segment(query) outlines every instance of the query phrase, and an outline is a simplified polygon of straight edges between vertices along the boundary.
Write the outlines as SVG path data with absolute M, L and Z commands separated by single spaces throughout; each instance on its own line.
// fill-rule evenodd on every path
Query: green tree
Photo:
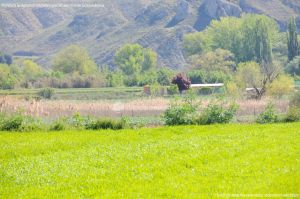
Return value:
M 56 71 L 60 71 L 66 74 L 78 73 L 82 75 L 83 74 L 92 74 L 97 71 L 97 66 L 93 60 L 89 55 L 86 49 L 80 47 L 76 45 L 71 45 L 61 50 L 55 57 L 53 61 L 53 69 Z
M 211 51 L 198 55 L 191 56 L 189 60 L 192 63 L 193 69 L 202 69 L 206 71 L 206 72 L 217 71 L 221 71 L 228 74 L 236 69 L 236 65 L 234 61 L 235 57 L 234 56 L 230 51 L 221 49 L 216 49 L 215 51 Z
M 299 77 L 300 73 L 300 56 L 296 56 L 292 61 L 287 64 L 285 68 L 286 72 L 292 75 L 298 75 Z
M 206 36 L 208 35 L 202 32 L 197 32 L 195 33 L 191 33 L 184 36 L 184 49 L 187 56 L 195 55 L 196 54 L 200 54 L 210 49 L 211 47 L 211 38 Z
M 42 75 L 43 71 L 41 67 L 36 63 L 31 60 L 25 60 L 23 63 L 23 73 L 26 79 L 34 79 Z
M 294 57 L 298 56 L 299 54 L 299 47 L 297 33 L 297 28 L 295 20 L 295 18 L 293 17 L 289 19 L 288 24 L 287 38 L 288 44 L 287 42 L 288 48 L 288 60 L 290 61 L 294 59 Z
M 13 61 L 11 56 L 7 54 L 5 54 L 1 52 L 0 53 L 0 63 L 10 65 L 12 64 L 12 60 Z
M 157 81 L 160 85 L 164 86 L 168 86 L 171 85 L 172 78 L 174 77 L 175 73 L 174 71 L 166 67 L 164 67 L 160 68 L 157 72 Z
M 16 83 L 17 83 L 17 77 L 12 71 L 10 67 L 6 64 L 0 64 L 0 88 L 3 89 L 12 89 L 14 88 Z
M 244 89 L 246 88 L 250 88 L 254 89 L 255 93 L 255 98 L 259 100 L 263 97 L 263 96 L 267 91 L 269 85 L 273 83 L 273 81 L 277 79 L 280 73 L 280 68 L 276 63 L 270 64 L 263 64 L 261 65 L 255 62 L 247 62 L 243 63 L 239 63 L 236 75 L 236 79 L 239 85 L 239 87 Z
M 153 51 L 150 49 L 143 48 L 141 45 L 137 44 L 126 44 L 126 45 L 120 48 L 116 53 L 114 60 L 117 67 L 117 68 L 121 70 L 125 76 L 124 79 L 124 83 L 128 86 L 135 86 L 139 84 L 145 84 L 145 82 L 140 79 L 144 77 L 151 82 L 152 82 L 153 78 L 152 79 L 153 75 L 152 71 L 157 67 L 157 54 Z M 152 75 L 148 77 L 147 75 Z
M 270 84 L 268 90 L 268 94 L 274 97 L 279 98 L 284 97 L 282 96 L 287 95 L 293 92 L 294 88 L 294 79 L 287 75 L 282 74 Z
M 188 56 L 196 54 L 201 54 L 211 50 L 215 50 L 219 48 L 227 50 L 231 52 L 235 55 L 235 61 L 238 62 L 255 61 L 261 63 L 265 62 L 270 64 L 272 61 L 272 48 L 273 42 L 279 33 L 277 25 L 275 21 L 267 16 L 261 15 L 245 14 L 241 18 L 227 17 L 212 21 L 210 26 L 204 31 L 200 33 L 193 33 L 186 35 L 184 41 L 185 51 Z
M 123 74 L 130 75 L 136 73 L 144 72 L 151 69 L 156 67 L 157 63 L 157 54 L 153 51 L 150 49 L 146 49 L 141 46 L 142 45 L 136 44 L 126 44 L 126 45 L 122 47 L 116 52 L 115 59 L 115 64 L 125 73 Z
M 278 28 L 275 21 L 267 16 L 261 15 L 246 15 L 243 17 L 243 21 L 241 29 L 243 34 L 242 39 L 241 57 L 241 61 L 255 61 L 261 64 L 264 63 L 272 63 L 272 43 L 275 39 L 279 33 L 278 32 Z

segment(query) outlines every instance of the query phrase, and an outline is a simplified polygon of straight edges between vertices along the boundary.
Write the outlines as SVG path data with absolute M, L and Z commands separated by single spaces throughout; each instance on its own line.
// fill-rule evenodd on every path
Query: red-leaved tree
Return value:
M 189 89 L 191 85 L 191 81 L 186 77 L 187 76 L 181 73 L 177 74 L 172 80 L 172 84 L 176 84 L 177 85 L 180 92 L 181 93 L 183 92 L 181 91 L 187 90 Z

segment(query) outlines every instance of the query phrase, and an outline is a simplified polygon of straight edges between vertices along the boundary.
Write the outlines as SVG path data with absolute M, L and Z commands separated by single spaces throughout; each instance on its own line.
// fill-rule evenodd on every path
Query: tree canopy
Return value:
M 71 45 L 61 50 L 55 57 L 53 61 L 53 68 L 55 71 L 59 71 L 64 73 L 67 74 L 74 73 L 78 73 L 82 75 L 85 74 L 92 74 L 97 70 L 97 66 L 93 60 L 89 55 L 87 50 L 79 46 L 75 45 Z
M 208 28 L 203 32 L 187 34 L 184 39 L 184 44 L 186 55 L 200 54 L 206 51 L 216 50 L 218 48 L 228 50 L 234 54 L 237 62 L 255 61 L 259 63 L 267 62 L 268 63 L 272 62 L 272 42 L 278 33 L 278 28 L 276 23 L 272 18 L 262 15 L 245 14 L 241 18 L 229 17 L 225 17 L 218 20 L 213 20 Z
M 300 52 L 299 49 L 298 39 L 297 34 L 297 29 L 296 22 L 294 17 L 293 17 L 289 19 L 288 24 L 287 38 L 288 46 L 288 60 L 290 61 L 294 59 L 294 57 L 298 56 Z
M 156 67 L 157 65 L 157 54 L 153 51 L 150 49 L 143 48 L 141 45 L 137 44 L 126 44 L 117 51 L 115 57 L 115 62 L 116 66 L 122 70 L 125 75 L 130 75 L 147 71 Z

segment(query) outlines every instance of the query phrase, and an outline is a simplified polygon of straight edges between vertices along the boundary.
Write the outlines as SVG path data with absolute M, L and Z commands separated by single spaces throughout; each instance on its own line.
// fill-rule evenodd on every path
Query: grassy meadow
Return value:
M 292 124 L 254 125 L 229 124 L 231 125 L 167 127 L 147 129 L 112 131 L 83 131 L 19 133 L 0 133 L 0 198 L 93 198 L 97 197 L 108 198 L 215 198 L 220 194 L 300 194 L 300 144 L 300 123 Z

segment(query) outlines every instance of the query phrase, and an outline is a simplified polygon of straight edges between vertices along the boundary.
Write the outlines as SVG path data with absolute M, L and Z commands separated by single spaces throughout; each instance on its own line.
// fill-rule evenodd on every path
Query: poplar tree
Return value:
M 290 61 L 294 59 L 294 57 L 295 57 L 299 55 L 299 47 L 297 35 L 297 28 L 296 24 L 295 19 L 293 16 L 291 19 L 290 17 L 288 24 L 287 38 L 288 44 L 287 42 L 288 48 L 288 60 Z

